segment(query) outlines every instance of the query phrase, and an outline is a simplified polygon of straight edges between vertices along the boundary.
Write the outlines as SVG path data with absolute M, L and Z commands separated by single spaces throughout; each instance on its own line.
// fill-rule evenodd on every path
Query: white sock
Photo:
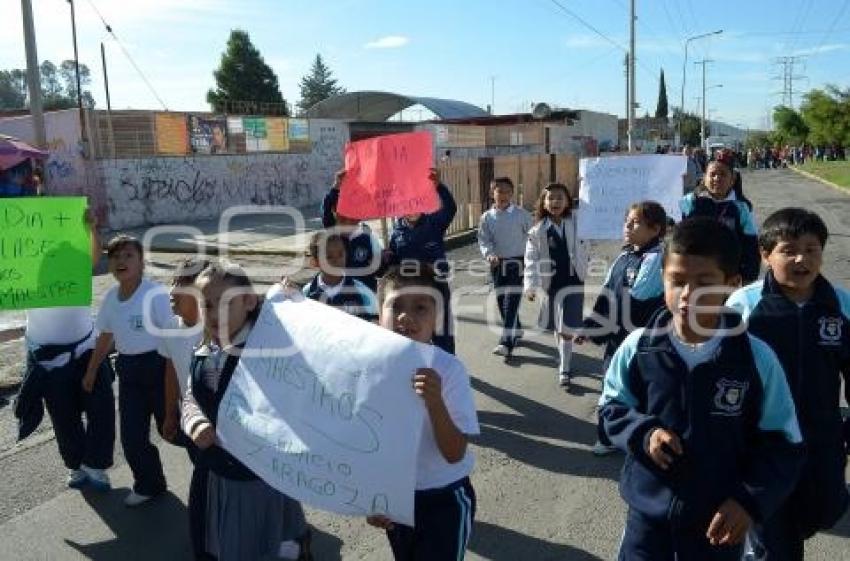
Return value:
M 559 373 L 569 372 L 570 368 L 572 351 L 572 340 L 560 337 L 556 332 L 556 344 L 558 348 L 560 360 L 559 363 Z

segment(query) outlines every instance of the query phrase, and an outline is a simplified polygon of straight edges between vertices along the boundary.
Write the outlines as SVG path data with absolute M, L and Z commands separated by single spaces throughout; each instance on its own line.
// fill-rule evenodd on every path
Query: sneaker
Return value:
M 67 485 L 69 488 L 78 489 L 82 488 L 85 484 L 87 479 L 86 473 L 81 469 L 70 469 L 68 472 L 67 481 Z
M 571 382 L 571 374 L 568 372 L 561 372 L 558 376 L 558 382 L 561 387 L 568 387 Z
M 598 439 L 594 444 L 592 448 L 592 453 L 594 456 L 601 457 L 611 455 L 617 453 L 618 449 L 612 445 L 606 445 L 601 442 Z
M 500 344 L 494 348 L 492 352 L 496 355 L 501 356 L 509 356 L 511 353 L 511 349 L 504 344 Z
M 125 497 L 124 502 L 125 506 L 130 507 L 135 507 L 140 505 L 150 500 L 152 497 L 136 493 L 135 491 L 131 491 L 131 493 Z
M 98 491 L 105 492 L 111 490 L 111 483 L 108 475 L 104 469 L 91 468 L 82 464 L 81 469 L 87 476 L 87 484 L 94 489 Z

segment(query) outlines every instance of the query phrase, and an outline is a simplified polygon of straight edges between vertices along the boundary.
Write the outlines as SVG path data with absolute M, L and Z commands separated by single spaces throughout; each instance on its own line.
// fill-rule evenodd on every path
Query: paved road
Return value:
M 621 458 L 596 459 L 588 452 L 594 438 L 594 408 L 600 384 L 599 350 L 585 346 L 575 358 L 580 375 L 574 393 L 561 392 L 555 385 L 555 351 L 547 336 L 529 336 L 510 367 L 489 353 L 497 338 L 484 326 L 487 286 L 472 246 L 453 251 L 450 257 L 463 263 L 454 284 L 456 291 L 467 291 L 458 318 L 459 353 L 472 373 L 482 431 L 473 448 L 478 460 L 474 480 L 479 495 L 479 510 L 468 558 L 475 560 L 591 560 L 615 558 L 625 512 L 616 487 Z M 188 464 L 181 450 L 160 443 L 172 494 L 132 512 L 120 504 L 130 482 L 129 472 L 120 455 L 111 476 L 117 489 L 107 496 L 83 494 L 63 489 L 63 473 L 49 428 L 23 447 L 10 447 L 10 407 L 0 405 L 0 542 L 0 560 L 178 560 L 187 558 L 184 503 L 188 481 Z M 850 287 L 850 196 L 786 171 L 766 171 L 744 175 L 745 190 L 754 201 L 760 219 L 781 206 L 793 204 L 819 211 L 832 229 L 825 265 L 827 276 Z M 311 511 L 308 516 L 318 532 L 317 547 L 320 560 L 384 560 L 390 558 L 383 536 L 364 523 Z M 850 516 L 846 516 L 835 529 L 811 541 L 807 560 L 850 560 Z M 526 304 L 521 313 L 530 326 L 535 310 Z M 596 247 L 602 256 L 615 252 L 615 243 Z

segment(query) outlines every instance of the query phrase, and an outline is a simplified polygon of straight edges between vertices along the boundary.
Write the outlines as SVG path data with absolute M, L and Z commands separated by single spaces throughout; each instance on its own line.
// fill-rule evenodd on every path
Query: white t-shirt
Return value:
M 97 329 L 102 333 L 110 333 L 114 335 L 115 347 L 120 354 L 135 355 L 158 350 L 159 334 L 155 330 L 168 328 L 171 323 L 172 314 L 168 292 L 164 286 L 143 277 L 140 285 L 129 299 L 121 302 L 118 297 L 119 287 L 116 285 L 109 290 L 103 300 L 97 319 Z
M 91 308 L 86 306 L 78 307 L 60 307 L 31 309 L 26 311 L 27 322 L 25 336 L 28 342 L 41 346 L 46 345 L 65 345 L 79 341 L 86 337 L 94 328 L 94 323 L 91 313 Z
M 454 356 L 434 347 L 434 354 L 431 366 L 441 377 L 443 399 L 452 420 L 459 430 L 466 435 L 476 435 L 480 433 L 476 409 L 470 384 L 469 376 L 463 363 Z M 471 474 L 474 465 L 474 456 L 468 447 L 462 460 L 453 464 L 447 462 L 440 451 L 436 442 L 430 418 L 426 412 L 423 421 L 423 431 L 418 452 L 416 490 L 423 490 L 444 487 Z
M 724 323 L 721 317 L 721 322 L 718 326 L 717 331 L 710 339 L 698 344 L 690 344 L 683 341 L 675 334 L 673 329 L 670 330 L 669 336 L 672 343 L 677 352 L 691 371 L 700 364 L 707 362 L 712 359 L 726 333 Z
M 179 316 L 172 316 L 170 329 L 174 330 L 159 338 L 158 352 L 162 356 L 172 361 L 176 372 L 179 385 L 181 398 L 185 395 L 191 373 L 190 367 L 195 348 L 199 345 L 203 337 L 203 329 L 200 323 L 192 327 L 187 327 Z

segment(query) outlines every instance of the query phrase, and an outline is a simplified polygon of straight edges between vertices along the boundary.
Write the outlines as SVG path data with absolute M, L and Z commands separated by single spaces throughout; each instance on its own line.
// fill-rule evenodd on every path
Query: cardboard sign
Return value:
M 431 134 L 427 132 L 416 132 L 382 136 L 347 144 L 345 150 L 345 176 L 342 182 L 337 210 L 339 214 L 350 218 L 367 219 L 387 217 L 398 217 L 410 214 L 435 212 L 439 207 L 439 199 L 432 181 L 428 176 L 433 165 L 433 151 Z
M 582 239 L 613 240 L 622 240 L 622 229 L 629 206 L 634 203 L 646 200 L 656 201 L 664 207 L 668 216 L 678 221 L 681 217 L 679 202 L 683 195 L 683 176 L 686 172 L 687 157 L 678 155 L 636 155 L 599 158 L 581 158 L 579 165 L 579 175 L 581 179 L 577 217 L 578 236 Z
M 331 307 L 299 296 L 289 300 L 277 289 L 271 289 L 220 405 L 217 432 L 221 444 L 269 485 L 298 500 L 324 510 L 349 515 L 382 514 L 405 524 L 413 525 L 417 452 L 425 414 L 423 402 L 413 391 L 411 381 L 414 369 L 427 366 L 434 347 L 420 344 Z
M 90 305 L 92 294 L 92 266 L 90 234 L 83 218 L 88 203 L 84 197 L 24 197 L 0 199 L 0 310 Z

